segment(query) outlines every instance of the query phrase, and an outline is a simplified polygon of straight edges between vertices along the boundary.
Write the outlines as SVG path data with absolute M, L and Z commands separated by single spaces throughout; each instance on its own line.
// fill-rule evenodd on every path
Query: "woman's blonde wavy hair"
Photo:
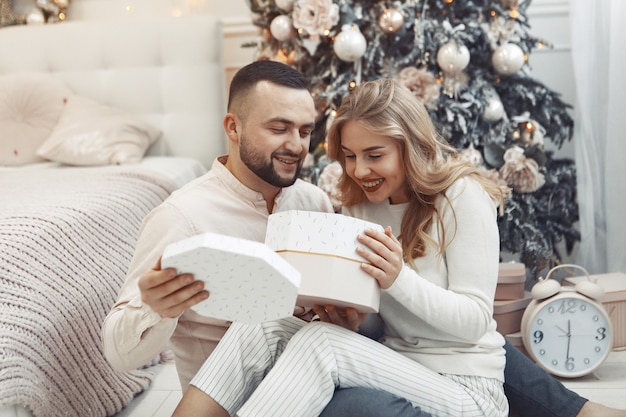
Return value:
M 341 148 L 341 129 L 347 121 L 357 121 L 365 128 L 373 133 L 395 139 L 400 145 L 410 198 L 409 204 L 401 223 L 400 237 L 406 263 L 425 255 L 427 243 L 435 245 L 435 241 L 429 236 L 428 231 L 437 212 L 435 202 L 439 196 L 445 197 L 446 190 L 459 178 L 469 176 L 477 180 L 501 209 L 511 190 L 497 184 L 483 175 L 472 165 L 459 159 L 458 152 L 439 135 L 426 109 L 410 91 L 393 79 L 380 79 L 366 82 L 354 89 L 343 101 L 329 130 L 327 147 L 327 153 L 330 158 L 339 162 L 344 170 L 339 182 L 342 204 L 349 207 L 367 201 L 366 196 L 358 184 L 345 174 L 345 157 Z M 443 256 L 446 246 L 444 230 L 440 230 L 442 238 L 441 245 L 437 248 L 439 255 Z

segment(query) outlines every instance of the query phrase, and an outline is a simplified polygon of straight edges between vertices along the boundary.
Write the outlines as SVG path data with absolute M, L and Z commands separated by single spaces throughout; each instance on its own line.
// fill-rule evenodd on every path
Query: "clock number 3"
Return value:
M 599 333 L 595 336 L 596 340 L 604 340 L 606 337 L 606 328 L 602 327 L 601 327 L 597 329 L 597 333 Z

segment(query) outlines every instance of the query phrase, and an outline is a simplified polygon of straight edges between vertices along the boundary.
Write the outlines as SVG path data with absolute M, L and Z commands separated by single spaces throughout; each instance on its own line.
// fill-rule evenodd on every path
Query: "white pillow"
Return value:
M 58 162 L 73 165 L 98 165 L 135 163 L 140 161 L 150 145 L 156 141 L 161 133 L 160 129 L 154 127 L 144 122 L 137 117 L 121 109 L 105 105 L 84 97 L 74 95 L 69 97 L 59 121 L 49 138 L 38 148 L 37 153 L 41 157 Z
M 61 81 L 47 73 L 17 73 L 0 76 L 0 165 L 20 165 L 41 162 L 42 158 L 36 154 L 36 150 L 49 136 L 59 119 L 64 107 L 64 100 L 72 94 L 71 90 Z

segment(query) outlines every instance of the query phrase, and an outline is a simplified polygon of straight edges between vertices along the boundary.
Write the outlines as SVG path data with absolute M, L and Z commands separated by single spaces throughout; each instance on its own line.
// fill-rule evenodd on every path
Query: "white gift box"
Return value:
M 174 268 L 180 273 L 191 273 L 198 279 L 205 282 L 205 287 L 210 293 L 209 298 L 193 307 L 193 310 L 204 316 L 231 321 L 236 321 L 253 324 L 289 316 L 293 314 L 301 273 L 263 243 L 212 233 L 205 233 L 168 245 L 164 251 L 161 263 L 162 268 Z
M 356 253 L 356 247 L 361 245 L 355 238 L 367 228 L 384 230 L 381 225 L 334 213 L 324 213 L 292 210 L 269 215 L 265 243 L 301 272 L 301 281 L 296 304 L 300 306 L 311 307 L 315 304 L 331 304 L 341 307 L 352 307 L 362 312 L 379 312 L 380 288 L 376 280 L 360 268 L 360 264 L 367 261 Z

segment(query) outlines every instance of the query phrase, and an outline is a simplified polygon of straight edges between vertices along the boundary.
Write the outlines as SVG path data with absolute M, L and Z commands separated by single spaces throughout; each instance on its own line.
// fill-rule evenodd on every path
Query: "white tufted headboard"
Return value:
M 94 99 L 102 103 L 128 110 L 163 130 L 162 138 L 147 152 L 153 155 L 172 155 L 196 157 L 208 168 L 214 157 L 226 152 L 226 141 L 222 126 L 222 119 L 226 108 L 221 24 L 216 17 L 204 15 L 121 21 L 70 21 L 56 24 L 12 26 L 0 29 L 0 75 L 18 72 L 48 72 L 61 79 L 76 94 Z

